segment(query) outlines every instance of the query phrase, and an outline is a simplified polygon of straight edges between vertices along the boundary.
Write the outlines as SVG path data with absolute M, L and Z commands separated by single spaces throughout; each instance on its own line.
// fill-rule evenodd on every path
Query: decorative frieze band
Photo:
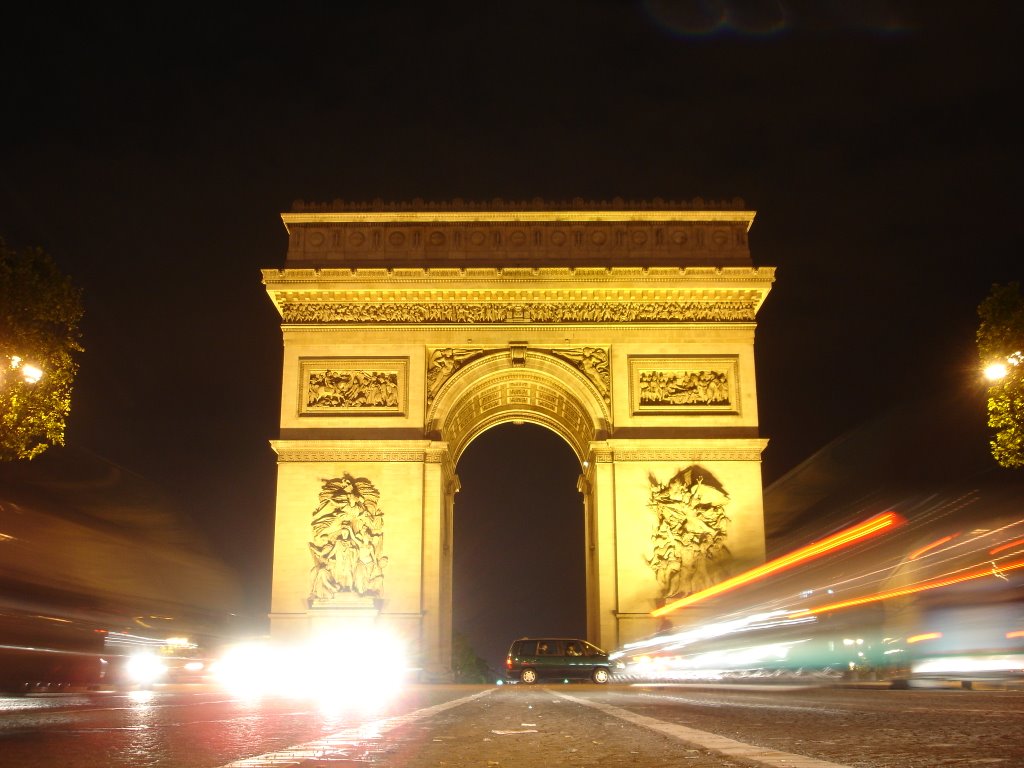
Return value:
M 402 452 L 381 452 L 350 450 L 343 450 L 289 449 L 278 452 L 278 463 L 289 462 L 422 462 L 429 461 L 427 454 L 423 452 L 410 451 Z
M 593 463 L 673 461 L 678 462 L 735 461 L 761 461 L 763 447 L 759 449 L 711 450 L 689 449 L 652 449 L 648 450 L 638 449 L 596 449 L 591 452 L 589 460 Z
M 754 322 L 757 304 L 753 301 L 678 302 L 482 302 L 376 303 L 286 302 L 281 305 L 283 322 L 292 324 L 433 323 L 496 324 L 514 322 L 554 323 L 635 323 L 694 322 Z
M 393 448 L 382 447 L 381 440 L 368 444 L 355 441 L 286 440 L 271 441 L 271 445 L 278 457 L 278 463 L 295 462 L 409 462 L 444 463 L 448 451 L 446 444 L 433 441 L 396 441 Z

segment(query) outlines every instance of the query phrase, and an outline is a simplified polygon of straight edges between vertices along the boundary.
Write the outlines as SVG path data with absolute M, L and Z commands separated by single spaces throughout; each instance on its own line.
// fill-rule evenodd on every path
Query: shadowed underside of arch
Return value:
M 606 437 L 609 420 L 608 404 L 579 371 L 554 356 L 526 349 L 517 359 L 519 364 L 509 368 L 509 351 L 497 351 L 485 355 L 460 369 L 441 387 L 428 412 L 428 429 L 431 434 L 447 443 L 454 463 L 477 435 L 498 424 L 513 421 L 523 421 L 547 427 L 567 440 L 582 465 L 592 441 Z

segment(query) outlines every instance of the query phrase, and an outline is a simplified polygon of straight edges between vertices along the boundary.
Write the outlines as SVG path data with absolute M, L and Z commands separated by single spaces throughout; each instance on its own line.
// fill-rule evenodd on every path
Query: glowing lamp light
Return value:
M 1003 363 L 995 363 L 987 366 L 984 370 L 984 374 L 987 379 L 991 381 L 996 381 L 1004 378 L 1008 373 L 1008 367 Z
M 742 585 L 765 577 L 771 574 L 819 557 L 831 551 L 840 549 L 862 540 L 880 534 L 905 522 L 901 516 L 893 512 L 888 512 L 877 516 L 799 549 L 791 553 L 719 583 L 704 590 L 673 601 L 651 612 L 652 616 L 661 616 L 683 607 L 736 588 Z
M 9 358 L 11 370 L 17 371 L 21 377 L 26 383 L 33 384 L 37 383 L 43 377 L 43 371 L 38 367 L 24 361 L 20 356 L 14 355 Z
M 1020 350 L 1009 355 L 1006 360 L 992 363 L 985 367 L 984 372 L 985 377 L 991 381 L 998 381 L 1006 377 L 1010 372 L 1011 367 L 1017 366 L 1024 362 L 1024 355 Z

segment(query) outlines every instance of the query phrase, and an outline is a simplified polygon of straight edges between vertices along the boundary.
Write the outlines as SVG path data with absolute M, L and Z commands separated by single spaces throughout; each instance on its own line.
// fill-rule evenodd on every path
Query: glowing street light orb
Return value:
M 1005 378 L 1008 373 L 1008 369 L 1005 363 L 994 363 L 987 366 L 984 370 L 984 374 L 987 379 L 991 381 L 997 381 Z
M 26 362 L 19 356 L 13 355 L 9 357 L 10 363 L 10 369 L 18 372 L 20 376 L 26 383 L 33 384 L 37 383 L 43 377 L 43 371 L 36 366 Z
M 1009 375 L 1011 367 L 1015 367 L 1024 363 L 1024 353 L 1017 351 L 1007 356 L 1006 361 L 1000 361 L 989 364 L 984 370 L 984 374 L 987 379 L 991 381 L 998 381 Z

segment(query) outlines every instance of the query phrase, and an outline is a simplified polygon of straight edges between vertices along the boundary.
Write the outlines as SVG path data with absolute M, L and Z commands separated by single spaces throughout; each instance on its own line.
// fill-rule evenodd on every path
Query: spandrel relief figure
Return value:
M 649 475 L 650 487 L 649 507 L 656 516 L 656 523 L 649 552 L 644 559 L 654 571 L 664 598 L 684 596 L 707 588 L 728 576 L 732 557 L 726 544 L 729 519 L 724 510 L 730 499 L 728 493 L 710 473 L 695 464 L 676 473 L 665 485 L 658 481 L 653 474 Z
M 427 401 L 431 402 L 437 394 L 441 387 L 455 371 L 472 358 L 482 354 L 483 350 L 475 349 L 439 348 L 430 353 L 427 363 L 426 381 L 427 387 Z
M 610 372 L 607 350 L 595 347 L 584 347 L 575 349 L 562 349 L 552 350 L 553 354 L 568 360 L 574 364 L 595 386 L 604 400 L 610 403 Z
M 379 508 L 379 492 L 367 478 L 354 478 L 346 472 L 342 477 L 325 480 L 319 496 L 319 504 L 313 513 L 311 522 L 312 536 L 309 546 L 313 561 L 311 576 L 310 603 L 327 602 L 341 593 L 351 593 L 361 597 L 382 595 L 383 571 L 389 559 L 383 555 L 383 514 Z

